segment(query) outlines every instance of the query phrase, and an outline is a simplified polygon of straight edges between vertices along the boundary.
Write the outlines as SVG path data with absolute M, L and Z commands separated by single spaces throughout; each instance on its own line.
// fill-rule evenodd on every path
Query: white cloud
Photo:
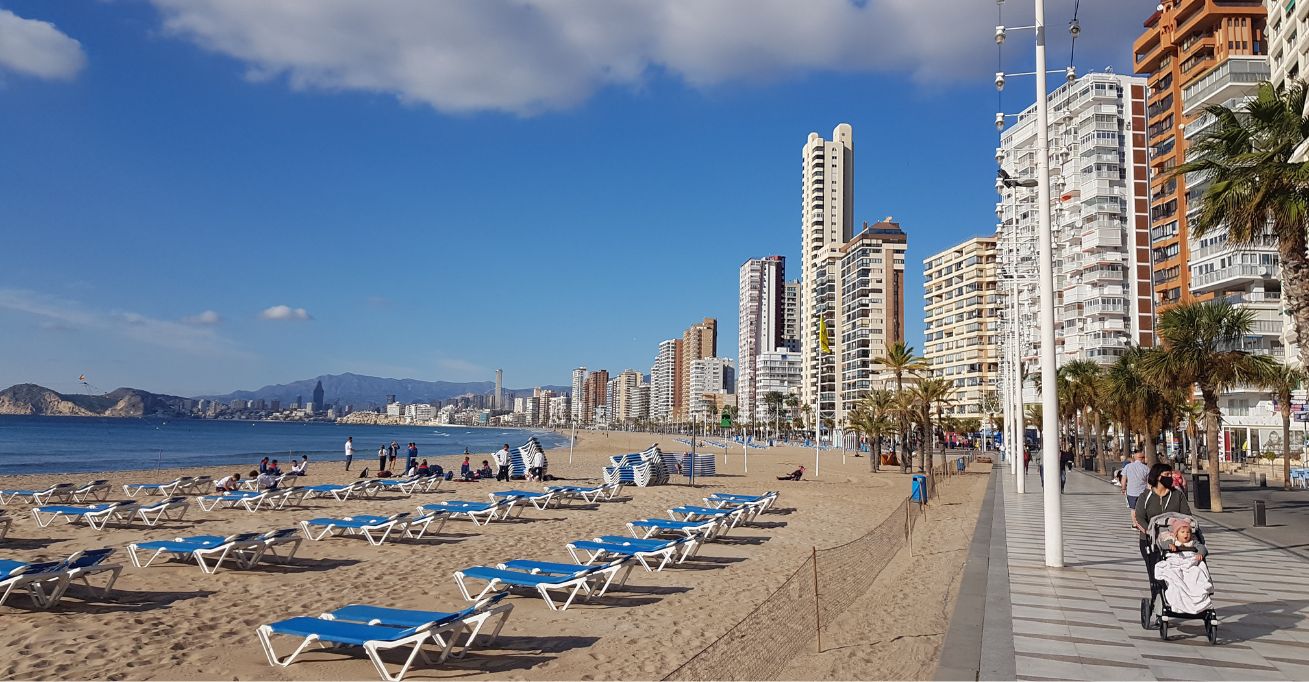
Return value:
M 39 318 L 41 329 L 53 331 L 88 331 L 108 334 L 155 346 L 204 355 L 244 356 L 231 341 L 208 328 L 200 328 L 179 322 L 152 318 L 135 312 L 115 311 L 104 312 L 93 310 L 80 303 L 27 290 L 0 288 L 0 309 L 28 314 Z
M 71 79 L 85 66 L 85 56 L 79 42 L 58 30 L 52 23 L 19 17 L 9 10 L 0 9 L 0 69 L 44 79 Z
M 351 90 L 385 93 L 447 111 L 502 110 L 525 114 L 571 107 L 605 86 L 639 87 L 652 71 L 666 72 L 702 89 L 724 82 L 766 80 L 817 71 L 901 71 L 924 83 L 952 83 L 981 78 L 995 71 L 995 3 L 987 0 L 690 0 L 386 0 L 364 3 L 350 0 L 155 0 L 167 31 L 247 64 L 247 77 L 261 81 L 285 78 L 294 89 Z M 1082 5 L 1084 54 L 1123 63 L 1146 12 L 1138 2 L 1103 0 Z M 1050 2 L 1051 56 L 1066 53 L 1066 33 L 1058 30 L 1071 14 L 1071 3 Z M 1007 7 L 1006 24 L 1031 23 L 1031 7 Z M 1011 42 L 1017 54 L 1031 54 L 1030 43 L 1017 33 Z
M 266 309 L 261 313 L 260 317 L 267 320 L 308 320 L 312 318 L 304 308 L 294 308 L 284 305 L 276 305 Z
M 194 325 L 210 326 L 219 324 L 221 321 L 221 317 L 216 311 L 210 310 L 205 310 L 200 313 L 195 315 L 184 317 L 183 322 Z

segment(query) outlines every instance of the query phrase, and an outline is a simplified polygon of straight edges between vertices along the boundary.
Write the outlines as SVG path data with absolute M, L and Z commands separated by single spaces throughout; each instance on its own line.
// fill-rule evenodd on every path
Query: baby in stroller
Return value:
M 1152 544 L 1152 556 L 1155 561 L 1150 600 L 1142 599 L 1142 626 L 1148 628 L 1159 626 L 1161 639 L 1168 639 L 1168 624 L 1181 620 L 1199 619 L 1204 621 L 1206 633 L 1211 643 L 1215 643 L 1218 619 L 1212 606 L 1213 586 L 1206 560 L 1208 554 L 1196 518 L 1187 515 L 1169 512 L 1151 518 L 1148 529 Z

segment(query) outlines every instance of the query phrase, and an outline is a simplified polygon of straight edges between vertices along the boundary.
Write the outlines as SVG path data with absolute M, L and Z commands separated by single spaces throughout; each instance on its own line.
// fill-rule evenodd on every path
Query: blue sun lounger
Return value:
M 476 640 L 483 628 L 495 616 L 499 616 L 495 626 L 489 635 L 484 635 L 486 645 L 493 643 L 498 637 L 513 608 L 512 604 L 500 603 L 508 594 L 500 592 L 456 612 L 445 612 L 392 608 L 358 604 L 353 604 L 322 614 L 320 618 L 333 620 L 401 628 L 417 627 L 429 623 L 441 626 L 457 622 L 462 625 L 461 631 L 468 633 L 461 651 L 455 652 L 453 648 L 461 632 L 448 632 L 444 627 L 435 627 L 431 630 L 434 641 L 443 649 L 442 660 L 449 655 L 460 659 L 476 644 Z
M 67 502 L 71 500 L 71 495 L 75 486 L 71 483 L 59 483 L 42 490 L 0 490 L 0 504 L 8 504 L 16 500 L 32 504 L 43 505 L 57 499 Z
M 491 500 L 495 501 L 511 499 L 529 503 L 537 510 L 545 510 L 556 497 L 556 493 L 548 490 L 544 491 L 534 491 L 518 490 L 513 490 L 501 491 L 489 493 Z
M 715 538 L 723 523 L 718 519 L 690 522 L 665 519 L 645 519 L 629 522 L 627 526 L 632 536 L 643 539 L 662 534 L 680 534 L 692 537 L 700 537 L 707 541 Z
M 568 551 L 579 564 L 591 564 L 600 559 L 632 558 L 649 572 L 660 571 L 671 562 L 681 563 L 695 549 L 696 541 L 689 536 L 656 544 L 631 542 L 632 538 L 619 538 L 618 542 L 608 541 L 602 538 L 591 540 L 574 541 L 565 546 Z M 655 560 L 659 561 L 657 567 L 651 563 Z M 682 556 L 679 560 L 678 553 L 680 548 Z
M 495 592 L 517 588 L 536 591 L 552 610 L 566 610 L 581 591 L 590 596 L 603 579 L 603 585 L 597 594 L 602 594 L 622 568 L 626 560 L 618 560 L 607 564 L 587 566 L 578 566 L 576 571 L 570 574 L 554 574 L 536 573 L 483 566 L 475 566 L 454 573 L 455 582 L 466 599 L 470 601 L 477 601 Z M 469 589 L 468 581 L 486 581 L 486 586 L 475 596 Z M 567 596 L 561 604 L 555 602 L 550 593 L 552 590 L 566 592 Z
M 672 520 L 691 522 L 714 519 L 725 521 L 725 526 L 720 532 L 724 534 L 741 523 L 753 519 L 757 507 L 740 507 L 716 508 L 693 505 L 682 505 L 668 510 Z
M 31 513 L 38 526 L 47 527 L 57 519 L 62 518 L 69 524 L 84 522 L 95 530 L 103 530 L 111 521 L 126 525 L 131 525 L 139 508 L 137 502 L 127 501 L 109 503 L 100 503 L 89 505 L 47 505 L 32 508 Z
M 166 554 L 177 560 L 194 559 L 204 573 L 215 574 L 227 559 L 231 558 L 238 568 L 250 568 L 259 560 L 264 550 L 263 534 L 256 532 L 244 532 L 227 536 L 209 535 L 129 544 L 127 548 L 133 564 L 138 568 L 146 568 L 160 556 Z M 139 553 L 152 552 L 142 563 Z M 207 560 L 213 561 L 211 566 Z
M 89 501 L 104 501 L 107 497 L 112 488 L 108 480 L 100 479 L 91 481 L 70 491 L 68 495 L 74 503 L 81 503 Z
M 345 535 L 361 535 L 373 546 L 380 546 L 394 530 L 402 530 L 407 524 L 411 515 L 406 511 L 388 516 L 360 515 L 337 518 L 317 518 L 300 522 L 305 537 L 311 540 L 318 541 L 330 536 Z M 315 534 L 314 529 L 320 530 Z
M 284 668 L 290 666 L 310 645 L 361 647 L 385 682 L 398 682 L 407 673 L 417 657 L 422 656 L 425 662 L 431 661 L 421 650 L 423 643 L 433 638 L 432 629 L 438 628 L 455 633 L 463 627 L 461 622 L 444 624 L 426 623 L 414 627 L 399 628 L 309 617 L 296 617 L 258 627 L 257 634 L 270 665 Z M 405 647 L 413 647 L 398 671 L 393 676 L 387 669 L 382 657 L 382 652 Z M 270 641 L 274 635 L 303 638 L 300 644 L 287 656 L 279 658 Z
M 179 489 L 188 487 L 195 478 L 188 476 L 182 476 L 166 483 L 140 483 L 124 484 L 123 489 L 125 494 L 130 497 L 134 497 L 139 494 L 151 495 L 170 496 L 174 495 Z
M 711 506 L 718 508 L 724 507 L 749 506 L 758 508 L 756 515 L 765 511 L 773 505 L 778 497 L 780 491 L 768 491 L 761 495 L 749 495 L 726 493 L 714 493 L 703 499 Z
M 303 540 L 298 528 L 281 528 L 261 534 L 258 539 L 262 546 L 259 552 L 260 557 L 272 557 L 278 559 L 284 564 L 290 563 Z M 291 545 L 286 555 L 279 554 L 277 548 L 286 545 Z
M 443 511 L 448 512 L 451 518 L 466 518 L 472 521 L 477 525 L 485 525 L 498 519 L 503 519 L 508 517 L 517 503 L 518 498 L 506 498 L 493 502 L 479 502 L 456 500 L 451 500 L 421 505 L 420 509 L 431 511 Z
M 33 606 L 39 609 L 48 608 L 56 602 L 66 588 L 69 580 L 69 575 L 62 561 L 28 562 L 0 559 L 0 606 L 3 606 L 10 596 L 19 591 L 26 591 Z

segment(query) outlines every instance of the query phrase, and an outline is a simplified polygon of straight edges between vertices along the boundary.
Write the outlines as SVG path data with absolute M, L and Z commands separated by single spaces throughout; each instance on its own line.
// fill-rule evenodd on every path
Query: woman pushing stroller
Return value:
M 1133 525 L 1140 533 L 1140 550 L 1147 569 L 1151 595 L 1141 603 L 1141 625 L 1148 629 L 1157 628 L 1162 639 L 1168 639 L 1169 625 L 1178 621 L 1193 619 L 1203 620 L 1206 634 L 1211 644 L 1217 643 L 1218 618 L 1212 606 L 1213 587 L 1206 561 L 1208 553 L 1184 492 L 1175 489 L 1172 467 L 1166 464 L 1155 464 L 1147 477 L 1148 490 L 1138 498 L 1133 514 Z
M 1191 511 L 1185 493 L 1174 489 L 1174 480 L 1172 476 L 1172 467 L 1167 464 L 1155 464 L 1150 470 L 1146 480 L 1148 487 L 1146 493 L 1139 496 L 1133 514 L 1133 526 L 1140 532 L 1139 547 L 1150 580 L 1154 579 L 1154 563 L 1158 560 L 1152 554 L 1152 539 L 1150 533 L 1150 519 L 1168 512 L 1190 515 Z

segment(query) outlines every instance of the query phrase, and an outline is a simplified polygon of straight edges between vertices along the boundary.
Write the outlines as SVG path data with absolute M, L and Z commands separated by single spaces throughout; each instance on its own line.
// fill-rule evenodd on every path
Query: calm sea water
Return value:
M 356 469 L 362 465 L 376 468 L 376 448 L 393 440 L 402 446 L 398 457 L 403 461 L 407 442 L 417 442 L 420 459 L 462 455 L 465 448 L 484 459 L 506 442 L 515 448 L 535 434 L 546 449 L 567 443 L 567 436 L 523 429 L 489 428 L 340 425 L 323 423 L 263 422 L 215 420 L 0 416 L 0 474 L 77 472 L 168 467 L 197 467 L 211 465 L 255 465 L 265 455 L 285 461 L 308 453 L 312 462 L 341 462 L 345 437 L 354 436 Z M 447 469 L 452 462 L 442 461 Z

